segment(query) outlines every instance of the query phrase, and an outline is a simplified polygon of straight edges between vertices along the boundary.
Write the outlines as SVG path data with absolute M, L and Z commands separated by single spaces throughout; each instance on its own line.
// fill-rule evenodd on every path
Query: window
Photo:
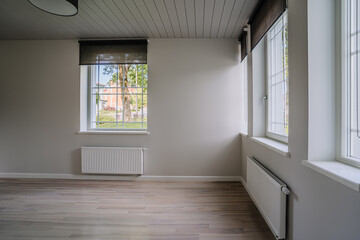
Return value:
M 81 83 L 81 114 L 80 131 L 128 131 L 126 132 L 136 131 L 141 132 L 147 129 L 148 104 L 147 103 L 148 81 L 147 50 L 147 40 L 107 40 L 103 41 L 79 41 L 80 47 Z
M 240 77 L 240 86 L 241 90 L 240 95 L 240 99 L 241 119 L 241 123 L 240 130 L 242 134 L 247 134 L 248 132 L 248 95 L 247 93 L 248 89 L 247 84 L 248 86 L 247 64 L 247 58 L 246 56 L 240 64 L 240 72 L 242 73 Z
M 285 142 L 287 143 L 289 119 L 289 83 L 288 60 L 288 35 L 287 12 L 285 12 L 269 30 L 267 34 L 267 94 L 265 98 L 267 101 L 267 112 L 266 135 L 271 138 Z
M 133 130 L 140 129 L 147 129 L 147 87 L 148 77 L 147 64 L 122 64 L 118 65 L 100 65 L 82 66 L 88 68 L 89 73 L 88 105 L 88 130 L 102 129 L 103 130 L 110 129 L 114 130 L 119 129 L 129 129 Z
M 343 28 L 344 36 L 343 34 L 342 54 L 343 68 L 342 75 L 341 106 L 342 118 L 341 122 L 342 128 L 342 144 L 341 159 L 349 163 L 360 166 L 360 85 L 359 81 L 360 73 L 360 8 L 360 2 L 356 0 L 348 0 L 343 2 Z

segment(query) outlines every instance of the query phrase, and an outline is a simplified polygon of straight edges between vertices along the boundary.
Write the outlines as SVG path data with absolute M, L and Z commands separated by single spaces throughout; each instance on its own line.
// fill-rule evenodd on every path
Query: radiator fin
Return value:
M 105 174 L 143 174 L 143 168 L 144 148 L 132 147 L 81 147 L 82 167 L 82 173 Z

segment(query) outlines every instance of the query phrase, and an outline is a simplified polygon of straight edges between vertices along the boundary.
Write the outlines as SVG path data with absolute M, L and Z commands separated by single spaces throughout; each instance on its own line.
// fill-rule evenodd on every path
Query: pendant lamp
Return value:
M 77 14 L 78 12 L 78 0 L 28 0 L 31 4 L 40 9 L 46 12 L 57 15 L 62 16 L 73 16 Z

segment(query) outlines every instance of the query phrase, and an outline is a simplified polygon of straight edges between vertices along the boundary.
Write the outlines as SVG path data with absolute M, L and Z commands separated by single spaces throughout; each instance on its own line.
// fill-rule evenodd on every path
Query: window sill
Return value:
M 147 131 L 78 131 L 77 134 L 82 135 L 149 135 L 149 132 Z
M 324 175 L 338 182 L 343 184 L 356 191 L 360 191 L 360 169 L 335 160 L 331 161 L 315 161 L 303 160 L 302 163 L 305 166 L 314 170 L 319 173 Z
M 248 134 L 246 133 L 240 132 L 239 134 L 244 137 L 248 137 Z
M 290 157 L 290 154 L 288 150 L 288 145 L 284 143 L 268 138 L 264 137 L 251 137 L 250 139 L 264 146 L 269 148 L 274 151 L 286 157 Z

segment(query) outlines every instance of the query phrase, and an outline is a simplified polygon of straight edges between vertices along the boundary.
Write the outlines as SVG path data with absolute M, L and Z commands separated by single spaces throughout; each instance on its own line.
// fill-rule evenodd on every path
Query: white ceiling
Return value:
M 79 13 L 73 17 L 62 17 L 46 13 L 34 7 L 26 0 L 0 0 L 0 39 L 69 39 L 104 38 L 134 38 L 138 37 L 159 38 L 237 38 L 258 1 L 259 0 L 79 0 Z

